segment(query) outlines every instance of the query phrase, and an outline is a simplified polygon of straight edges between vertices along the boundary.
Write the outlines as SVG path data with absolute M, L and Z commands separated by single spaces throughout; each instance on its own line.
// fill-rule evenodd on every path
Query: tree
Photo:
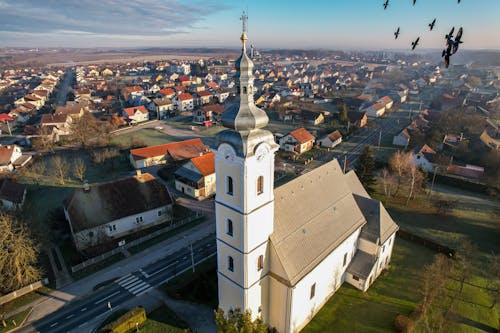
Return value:
M 36 137 L 33 138 L 31 142 L 33 148 L 37 151 L 45 151 L 47 150 L 53 153 L 54 153 L 55 140 L 55 136 L 53 128 L 46 126 L 44 126 L 40 128 L 40 135 Z
M 68 173 L 68 165 L 66 161 L 66 160 L 59 156 L 54 156 L 52 159 L 54 169 L 55 177 L 59 179 L 61 185 L 65 185 L 65 178 L 67 177 Z
M 339 116 L 339 119 L 343 122 L 347 123 L 349 121 L 348 114 L 348 107 L 346 103 L 344 102 L 342 106 L 342 109 Z
M 40 248 L 32 239 L 25 225 L 15 216 L 4 213 L 0 213 L 0 245 L 0 283 L 0 292 L 5 293 L 18 289 L 30 283 L 32 283 L 40 279 L 41 273 L 37 265 L 37 261 Z
M 99 137 L 99 132 L 97 123 L 95 117 L 91 113 L 85 112 L 79 119 L 73 123 L 72 128 L 73 138 L 79 143 L 80 143 L 83 148 L 89 147 L 91 142 L 95 140 Z
M 359 179 L 362 184 L 367 190 L 371 190 L 372 186 L 375 182 L 374 172 L 375 170 L 375 159 L 372 152 L 370 146 L 365 146 L 359 158 L 359 162 L 357 170 L 357 174 Z
M 271 328 L 261 320 L 260 316 L 252 322 L 252 316 L 250 311 L 248 310 L 243 313 L 240 308 L 228 310 L 227 317 L 224 313 L 224 311 L 219 308 L 215 312 L 215 320 L 217 328 L 217 333 L 261 333 L 276 332 L 276 330 Z
M 46 170 L 46 163 L 42 160 L 37 160 L 32 164 L 30 168 L 30 172 L 37 186 L 38 184 L 39 186 L 40 179 L 43 178 L 44 174 Z
M 83 182 L 84 178 L 85 180 L 86 165 L 82 158 L 76 158 L 73 162 L 73 174 L 75 177 L 76 178 Z

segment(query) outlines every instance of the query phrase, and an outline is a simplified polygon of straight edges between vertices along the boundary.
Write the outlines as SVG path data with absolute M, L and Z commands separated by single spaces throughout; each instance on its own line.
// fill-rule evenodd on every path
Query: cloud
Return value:
M 42 34 L 95 35 L 118 36 L 130 35 L 137 36 L 162 36 L 192 31 L 207 16 L 227 8 L 226 4 L 218 0 L 192 1 L 189 4 L 181 0 L 134 0 L 130 1 L 114 0 L 16 0 L 0 0 L 0 30 L 2 34 L 9 33 L 13 35 L 25 33 L 30 34 Z

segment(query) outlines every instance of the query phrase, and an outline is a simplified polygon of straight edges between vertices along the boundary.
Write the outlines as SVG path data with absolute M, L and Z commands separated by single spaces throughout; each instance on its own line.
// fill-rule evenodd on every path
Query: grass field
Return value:
M 124 146 L 128 145 L 134 138 L 143 142 L 148 146 L 160 145 L 172 142 L 180 141 L 181 139 L 166 134 L 162 132 L 152 128 L 144 128 L 130 133 L 120 134 L 113 137 L 111 142 L 114 144 Z
M 148 314 L 147 320 L 140 326 L 139 331 L 145 333 L 182 333 L 191 332 L 189 329 L 187 324 L 181 319 L 174 314 L 170 309 L 165 306 L 163 306 Z
M 31 308 L 30 308 L 23 311 L 18 314 L 11 317 L 5 319 L 6 326 L 5 327 L 0 323 L 0 333 L 8 332 L 19 326 L 25 319 L 29 314 L 31 312 Z

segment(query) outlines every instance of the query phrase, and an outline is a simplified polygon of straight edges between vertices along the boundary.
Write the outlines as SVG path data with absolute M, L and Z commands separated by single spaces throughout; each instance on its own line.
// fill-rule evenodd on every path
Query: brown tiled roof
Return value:
M 222 114 L 225 110 L 224 106 L 220 104 L 209 104 L 211 105 L 206 105 L 201 107 L 202 110 L 206 112 L 210 111 L 218 114 Z
M 167 89 L 163 89 L 159 91 L 159 93 L 165 96 L 168 96 L 175 95 L 175 91 L 171 88 L 165 88 Z
M 8 165 L 11 161 L 12 154 L 14 150 L 14 146 L 10 145 L 6 146 L 0 146 L 0 165 Z
M 194 139 L 160 145 L 149 147 L 134 149 L 130 151 L 131 154 L 134 160 L 138 160 L 167 155 L 178 161 L 192 158 L 197 156 L 201 153 L 207 152 L 208 147 L 204 145 L 200 138 L 196 138 Z
M 178 95 L 179 100 L 184 101 L 193 99 L 193 96 L 191 94 L 187 93 L 183 93 Z
M 43 114 L 41 120 L 41 125 L 47 124 L 62 123 L 66 123 L 68 115 L 66 114 L 58 114 L 54 115 L 50 114 Z
M 11 202 L 17 204 L 23 203 L 24 194 L 26 190 L 26 186 L 18 183 L 9 179 L 0 179 L 0 198 Z
M 75 232 L 91 228 L 122 218 L 157 208 L 172 204 L 172 199 L 166 187 L 157 179 L 151 175 L 146 173 L 107 183 L 91 186 L 89 193 L 82 190 L 84 189 L 76 189 L 68 200 L 65 201 L 65 206 L 71 221 L 72 227 Z
M 132 86 L 130 87 L 125 87 L 125 90 L 130 93 L 135 92 L 141 92 L 145 90 L 142 87 L 138 86 Z
M 334 142 L 339 139 L 343 137 L 342 136 L 341 133 L 337 130 L 328 135 L 328 138 L 333 142 Z
M 213 92 L 208 91 L 200 91 L 196 93 L 201 97 L 205 97 L 214 95 L 211 93 Z
M 310 141 L 314 141 L 315 139 L 315 137 L 304 128 L 300 128 L 288 133 L 291 135 L 300 143 L 302 144 L 307 142 Z
M 147 114 L 148 112 L 145 107 L 141 105 L 141 106 L 126 108 L 125 107 L 124 111 L 128 116 L 132 116 L 137 112 L 135 111 L 139 111 L 144 114 Z
M 209 152 L 205 154 L 204 155 L 192 158 L 191 161 L 193 164 L 203 176 L 207 176 L 212 174 L 215 173 L 215 163 L 214 159 L 215 155 L 213 152 Z

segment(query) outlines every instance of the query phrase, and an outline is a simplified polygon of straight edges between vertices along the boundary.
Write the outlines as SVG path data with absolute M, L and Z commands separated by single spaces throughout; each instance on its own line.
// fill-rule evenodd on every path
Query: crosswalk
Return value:
M 153 287 L 136 276 L 131 274 L 128 274 L 115 281 L 117 283 L 128 291 L 136 296 L 139 296 L 153 289 Z

